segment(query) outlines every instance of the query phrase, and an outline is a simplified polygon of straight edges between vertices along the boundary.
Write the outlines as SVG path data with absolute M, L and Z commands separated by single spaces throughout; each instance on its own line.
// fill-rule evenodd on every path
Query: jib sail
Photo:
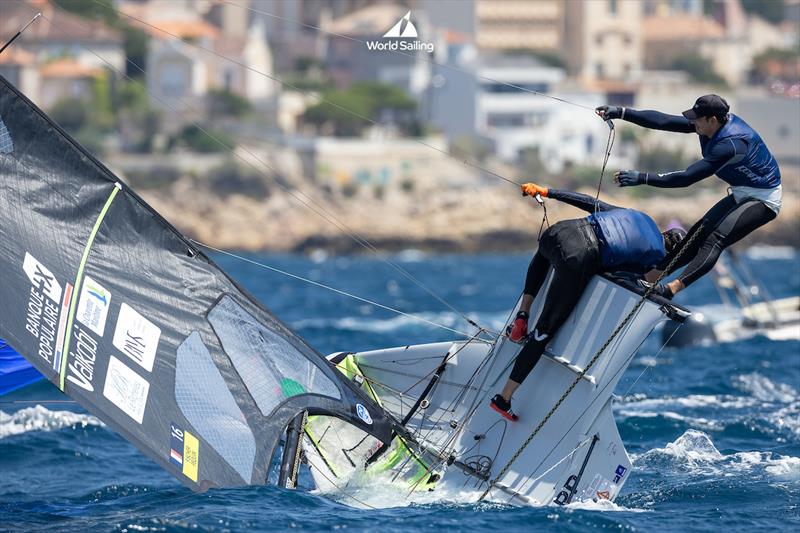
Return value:
M 299 337 L 234 283 L 225 273 L 2 77 L 0 79 L 0 335 L 41 373 L 193 490 L 265 483 L 271 458 L 287 423 L 301 411 L 336 416 L 387 442 L 392 424 L 376 406 Z

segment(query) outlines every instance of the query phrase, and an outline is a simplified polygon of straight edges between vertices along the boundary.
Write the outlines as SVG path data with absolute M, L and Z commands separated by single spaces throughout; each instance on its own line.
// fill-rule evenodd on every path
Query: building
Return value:
M 643 32 L 641 26 L 643 5 L 640 0 L 598 0 L 585 2 L 566 2 L 564 16 L 564 34 L 563 43 L 568 71 L 582 81 L 609 80 L 627 81 L 638 77 L 642 67 L 642 42 Z
M 76 99 L 90 101 L 94 94 L 95 81 L 104 76 L 106 71 L 98 67 L 82 65 L 75 59 L 66 58 L 59 60 L 54 60 L 44 65 L 39 69 L 40 83 L 38 103 L 41 107 L 48 109 L 60 101 L 67 99 Z
M 40 79 L 39 70 L 36 64 L 34 55 L 16 46 L 11 46 L 0 55 L 0 74 L 25 94 L 32 98 L 36 98 L 39 93 Z
M 475 0 L 474 6 L 475 14 L 475 42 L 481 51 L 500 53 L 512 51 L 525 51 L 554 55 L 560 52 L 564 39 L 564 22 L 566 2 L 559 0 Z
M 120 33 L 101 22 L 83 18 L 58 8 L 46 0 L 22 0 L 13 2 L 3 2 L 2 11 L 0 18 L 0 41 L 5 42 L 18 32 L 38 12 L 42 12 L 43 18 L 30 26 L 15 42 L 13 46 L 24 50 L 33 55 L 37 64 L 43 64 L 57 59 L 72 58 L 76 63 L 86 67 L 109 68 L 124 72 L 126 60 L 123 45 L 123 38 Z
M 151 37 L 147 62 L 147 86 L 155 107 L 179 109 L 198 116 L 204 107 L 206 94 L 215 89 L 227 90 L 262 107 L 270 106 L 278 90 L 277 82 L 269 78 L 273 75 L 272 57 L 263 22 L 242 16 L 243 8 L 220 9 L 216 4 L 208 3 L 209 7 L 218 7 L 206 13 L 190 11 L 186 4 L 194 4 L 188 0 L 172 3 L 157 2 L 128 4 L 122 7 Z M 205 19 L 204 15 L 222 25 L 218 26 Z
M 565 70 L 542 64 L 533 58 L 524 56 L 482 56 L 476 69 L 477 87 L 475 98 L 475 131 L 478 136 L 490 140 L 498 156 L 504 161 L 515 162 L 530 148 L 536 150 L 541 161 L 549 172 L 560 172 L 567 164 L 595 164 L 602 154 L 608 129 L 601 120 L 586 120 L 586 109 L 554 100 L 543 95 L 559 96 L 589 107 L 594 107 L 603 103 L 603 95 L 565 88 Z

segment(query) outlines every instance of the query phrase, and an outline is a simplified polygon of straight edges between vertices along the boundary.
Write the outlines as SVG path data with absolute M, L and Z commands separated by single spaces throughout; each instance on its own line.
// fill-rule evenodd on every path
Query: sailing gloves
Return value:
M 531 196 L 535 197 L 537 194 L 543 197 L 547 197 L 549 189 L 547 187 L 543 187 L 534 183 L 526 183 L 521 185 L 522 196 Z
M 509 337 L 512 342 L 520 343 L 527 337 L 528 331 L 528 325 L 529 313 L 525 311 L 520 310 L 517 314 L 513 324 L 510 326 Z
M 618 119 L 623 119 L 625 114 L 625 108 L 620 106 L 612 106 L 604 105 L 596 108 L 595 111 L 603 120 Z
M 614 180 L 618 185 L 622 187 L 639 185 L 643 184 L 647 184 L 647 173 L 631 170 L 626 170 L 624 171 L 619 171 L 614 174 Z

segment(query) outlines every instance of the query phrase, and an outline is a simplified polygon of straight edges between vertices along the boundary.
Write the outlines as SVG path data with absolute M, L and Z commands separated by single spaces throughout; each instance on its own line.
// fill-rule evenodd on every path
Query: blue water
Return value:
M 499 530 L 547 528 L 582 532 L 589 528 L 644 531 L 794 529 L 800 525 L 800 342 L 772 341 L 762 337 L 716 346 L 659 351 L 660 337 L 656 333 L 648 339 L 616 390 L 622 397 L 615 407 L 621 435 L 634 461 L 634 470 L 615 505 L 580 504 L 565 508 L 515 508 L 491 503 L 466 504 L 457 500 L 407 506 L 401 497 L 387 498 L 385 509 L 356 509 L 309 492 L 311 481 L 307 472 L 301 473 L 302 490 L 290 491 L 268 486 L 193 494 L 74 403 L 1 403 L 0 412 L 0 530 L 49 531 L 237 531 L 302 529 L 321 530 L 372 530 L 378 527 L 407 531 L 453 528 L 464 530 Z M 351 351 L 452 339 L 454 334 L 222 255 L 216 260 L 258 298 L 322 352 Z M 455 308 L 494 328 L 503 323 L 520 290 L 528 260 L 524 255 L 434 256 L 407 254 L 391 257 Z M 459 330 L 466 328 L 459 316 L 376 258 L 334 258 L 313 260 L 297 256 L 251 255 L 253 259 Z M 746 260 L 776 297 L 800 294 L 800 256 Z M 702 307 L 719 302 L 712 284 L 703 280 L 677 297 L 679 302 Z M 40 383 L 0 401 L 62 399 L 50 384 Z

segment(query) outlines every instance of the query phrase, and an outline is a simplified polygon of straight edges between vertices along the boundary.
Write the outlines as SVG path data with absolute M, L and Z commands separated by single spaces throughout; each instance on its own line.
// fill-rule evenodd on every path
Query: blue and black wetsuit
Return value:
M 672 270 L 688 266 L 678 277 L 686 287 L 711 270 L 722 251 L 777 216 L 781 205 L 781 179 L 779 166 L 758 133 L 736 115 L 729 114 L 725 123 L 712 137 L 699 136 L 703 158 L 682 171 L 663 173 L 643 173 L 642 184 L 658 187 L 685 187 L 714 174 L 731 186 L 731 194 L 714 205 L 689 231 L 690 236 L 702 225 L 702 233 L 684 253 Z M 622 119 L 647 128 L 682 133 L 695 133 L 695 127 L 687 118 L 653 111 L 641 111 L 625 108 Z
M 554 272 L 539 318 L 525 345 L 518 356 L 510 376 L 513 381 L 521 384 L 540 358 L 546 345 L 567 318 L 593 275 L 602 271 L 617 271 L 621 270 L 644 273 L 658 266 L 666 256 L 663 238 L 654 221 L 644 213 L 615 206 L 583 194 L 549 188 L 548 196 L 591 213 L 587 218 L 557 222 L 543 233 L 537 250 L 529 266 L 524 289 L 525 294 L 535 296 L 541 288 L 551 266 Z

